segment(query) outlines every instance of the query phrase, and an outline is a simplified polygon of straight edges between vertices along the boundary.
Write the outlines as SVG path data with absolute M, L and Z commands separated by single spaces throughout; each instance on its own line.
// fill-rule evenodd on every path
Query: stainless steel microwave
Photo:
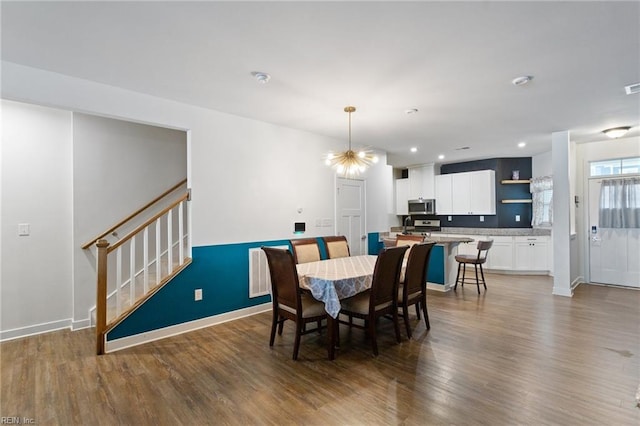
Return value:
M 408 215 L 435 215 L 436 213 L 435 199 L 418 199 L 414 200 L 408 200 Z

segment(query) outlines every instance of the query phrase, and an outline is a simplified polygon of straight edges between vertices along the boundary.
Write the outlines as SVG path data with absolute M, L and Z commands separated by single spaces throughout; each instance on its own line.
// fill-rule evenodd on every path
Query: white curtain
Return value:
M 532 178 L 530 184 L 530 191 L 532 194 L 532 227 L 536 228 L 546 226 L 551 226 L 553 222 L 552 199 L 553 180 L 551 175 L 540 177 Z M 545 204 L 545 194 L 547 194 L 546 200 Z
M 640 177 L 632 177 L 630 178 L 608 179 L 602 180 L 601 185 L 599 208 L 599 226 L 602 228 L 640 228 Z

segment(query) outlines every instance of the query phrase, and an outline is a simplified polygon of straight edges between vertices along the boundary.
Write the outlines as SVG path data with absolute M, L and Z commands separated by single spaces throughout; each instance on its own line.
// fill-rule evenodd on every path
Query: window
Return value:
M 611 160 L 595 161 L 590 163 L 590 177 L 605 176 L 611 176 L 629 174 L 640 174 L 640 157 L 633 158 L 627 158 Z
M 640 228 L 640 177 L 629 177 L 627 178 L 603 179 L 601 183 L 599 210 L 599 226 L 602 228 Z
M 553 180 L 551 176 L 531 178 L 530 191 L 532 194 L 532 227 L 537 228 L 544 228 L 551 227 L 553 222 L 553 211 L 552 207 L 553 189 Z

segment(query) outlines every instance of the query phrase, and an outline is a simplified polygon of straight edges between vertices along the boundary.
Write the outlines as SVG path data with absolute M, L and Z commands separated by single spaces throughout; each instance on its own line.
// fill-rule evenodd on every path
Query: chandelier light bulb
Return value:
M 325 158 L 325 163 L 335 169 L 337 173 L 347 177 L 353 177 L 365 171 L 370 165 L 378 162 L 380 160 L 371 151 L 363 150 L 353 151 L 351 143 L 351 114 L 357 110 L 352 106 L 348 106 L 343 109 L 349 114 L 348 150 L 337 153 L 328 153 Z

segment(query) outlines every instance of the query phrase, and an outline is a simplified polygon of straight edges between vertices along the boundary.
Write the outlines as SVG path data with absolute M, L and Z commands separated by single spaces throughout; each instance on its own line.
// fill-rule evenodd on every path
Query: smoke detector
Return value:
M 524 85 L 530 82 L 533 78 L 533 76 L 520 76 L 513 79 L 512 82 L 513 85 L 518 86 Z
M 265 84 L 270 80 L 271 76 L 267 73 L 254 71 L 250 74 L 256 79 L 257 82 L 261 84 Z

